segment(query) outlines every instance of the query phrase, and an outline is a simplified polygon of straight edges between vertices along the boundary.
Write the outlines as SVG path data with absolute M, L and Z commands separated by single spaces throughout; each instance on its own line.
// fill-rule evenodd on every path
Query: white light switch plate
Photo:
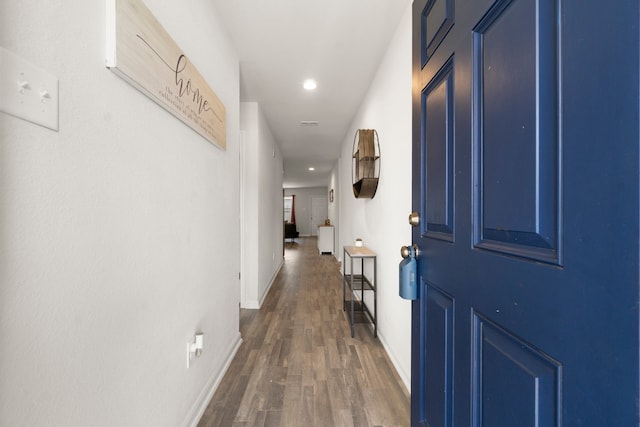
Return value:
M 0 111 L 28 121 L 57 131 L 59 126 L 58 114 L 59 94 L 57 77 L 35 66 L 12 52 L 0 47 Z

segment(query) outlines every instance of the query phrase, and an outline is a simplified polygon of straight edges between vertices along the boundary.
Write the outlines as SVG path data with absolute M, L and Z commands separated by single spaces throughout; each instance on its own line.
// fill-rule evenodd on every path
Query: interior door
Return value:
M 420 213 L 420 223 L 413 230 L 413 243 L 418 245 L 419 299 L 413 302 L 412 371 L 412 426 L 637 426 L 639 393 L 638 238 L 639 232 L 638 1 L 622 0 L 604 3 L 576 0 L 415 0 L 413 15 L 413 209 Z
M 326 197 L 311 197 L 311 217 L 310 221 L 311 225 L 311 235 L 314 236 L 318 234 L 318 226 L 323 224 L 328 215 L 328 203 Z

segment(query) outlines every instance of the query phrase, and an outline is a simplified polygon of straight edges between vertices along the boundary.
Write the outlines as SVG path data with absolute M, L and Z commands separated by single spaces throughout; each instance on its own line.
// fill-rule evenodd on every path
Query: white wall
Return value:
M 105 0 L 47 2 L 25 0 L 0 2 L 0 44 L 60 78 L 60 129 L 58 133 L 0 113 L 0 426 L 176 426 L 193 424 L 239 342 L 238 321 L 239 285 L 239 187 L 238 183 L 239 73 L 238 58 L 210 1 L 194 0 L 186 7 L 180 2 L 146 0 L 147 5 L 197 67 L 225 105 L 227 113 L 227 151 L 218 149 L 104 67 Z M 197 330 L 205 333 L 205 353 L 186 370 L 186 344 Z
M 411 209 L 411 5 L 409 4 L 375 78 L 344 140 L 340 163 L 333 172 L 339 174 L 339 206 L 340 248 L 344 245 L 352 245 L 356 237 L 363 237 L 365 245 L 377 253 L 378 271 L 378 334 L 408 388 L 410 384 L 411 360 L 411 303 L 398 297 L 398 265 L 400 261 L 400 247 L 411 243 L 411 231 L 407 219 Z M 352 191 L 351 160 L 354 133 L 360 128 L 375 128 L 379 134 L 381 154 L 381 172 L 379 185 L 374 199 L 355 199 Z
M 259 309 L 283 262 L 283 224 L 282 181 L 283 159 L 278 147 L 257 102 L 242 102 L 241 107 L 241 127 L 244 143 L 243 150 L 243 192 L 244 196 L 242 220 L 243 227 L 242 248 L 243 256 L 242 279 L 242 294 L 241 307 Z
M 302 188 L 284 188 L 286 196 L 295 195 L 295 213 L 296 227 L 301 236 L 317 235 L 317 230 L 313 231 L 311 227 L 316 228 L 320 224 L 324 224 L 324 219 L 320 220 L 313 219 L 313 225 L 311 217 L 312 211 L 311 201 L 313 197 L 322 197 L 326 198 L 328 203 L 328 191 L 327 187 L 304 187 Z

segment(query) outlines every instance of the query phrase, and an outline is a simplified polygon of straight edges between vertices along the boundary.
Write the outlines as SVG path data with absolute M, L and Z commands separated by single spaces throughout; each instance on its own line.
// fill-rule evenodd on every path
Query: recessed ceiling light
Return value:
M 315 168 L 313 167 L 309 167 L 308 170 L 311 171 L 315 171 Z
M 303 84 L 304 89 L 309 90 L 313 90 L 317 88 L 317 85 L 316 81 L 311 79 L 307 79 Z

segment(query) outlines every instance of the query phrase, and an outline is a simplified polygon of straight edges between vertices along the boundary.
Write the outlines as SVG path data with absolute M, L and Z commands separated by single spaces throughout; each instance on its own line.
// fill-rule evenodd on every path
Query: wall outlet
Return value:
M 187 369 L 189 369 L 193 359 L 201 356 L 204 348 L 204 334 L 200 332 L 195 334 L 193 341 L 187 343 Z

